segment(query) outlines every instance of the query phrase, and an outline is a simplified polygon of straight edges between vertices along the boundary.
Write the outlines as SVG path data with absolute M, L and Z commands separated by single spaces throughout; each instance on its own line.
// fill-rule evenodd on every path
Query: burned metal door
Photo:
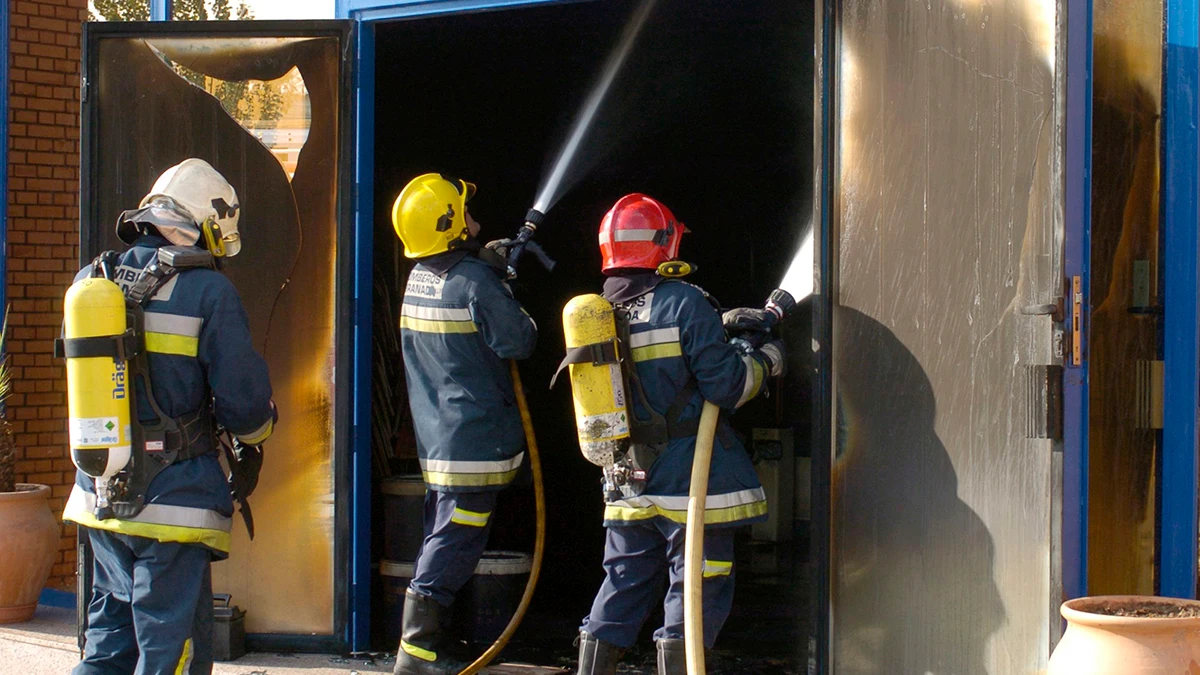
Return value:
M 832 3 L 833 55 L 832 152 L 824 181 L 829 210 L 828 297 L 832 325 L 830 607 L 832 673 L 1012 674 L 1039 672 L 1048 660 L 1052 620 L 1053 441 L 1039 437 L 1032 383 L 1063 361 L 1055 351 L 1056 317 L 1049 316 L 1062 297 L 1062 134 L 1056 5 L 1052 0 L 935 0 L 920 3 L 840 0 Z
M 136 207 L 159 173 L 189 156 L 205 159 L 231 181 L 240 198 L 242 251 L 222 268 L 238 289 L 248 314 L 255 345 L 268 361 L 280 421 L 265 448 L 265 466 L 252 502 L 257 536 L 251 543 L 239 519 L 235 521 L 231 560 L 214 565 L 214 591 L 232 594 L 234 603 L 247 611 L 247 631 L 278 636 L 275 642 L 288 642 L 287 635 L 324 636 L 330 648 L 340 645 L 346 617 L 346 587 L 348 513 L 341 500 L 348 492 L 349 381 L 334 372 L 349 373 L 350 233 L 347 141 L 350 137 L 349 22 L 87 24 L 85 33 L 81 191 L 81 264 L 103 250 L 122 248 L 112 228 L 119 211 Z

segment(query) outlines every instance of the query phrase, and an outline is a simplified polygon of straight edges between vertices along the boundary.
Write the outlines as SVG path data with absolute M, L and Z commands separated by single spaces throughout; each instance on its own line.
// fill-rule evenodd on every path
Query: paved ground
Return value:
M 74 632 L 75 610 L 40 607 L 33 620 L 23 624 L 0 626 L 0 675 L 64 675 L 80 660 Z M 216 664 L 215 675 L 354 675 L 370 673 L 392 673 L 392 659 L 370 660 L 314 655 L 249 654 L 234 662 Z M 489 675 L 552 675 L 566 672 L 558 669 L 510 664 L 486 670 Z

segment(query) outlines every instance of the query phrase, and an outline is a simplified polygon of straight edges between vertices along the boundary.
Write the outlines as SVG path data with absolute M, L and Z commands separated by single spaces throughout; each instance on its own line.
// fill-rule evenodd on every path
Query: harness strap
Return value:
M 618 348 L 615 340 L 584 345 L 568 350 L 564 358 L 560 363 L 552 378 L 550 385 L 551 390 L 555 385 L 557 380 L 562 371 L 570 365 L 584 363 L 591 363 L 595 365 L 615 364 L 619 363 Z
M 127 361 L 133 359 L 140 351 L 140 343 L 133 330 L 127 330 L 124 334 L 117 336 L 105 336 L 82 338 L 57 338 L 54 342 L 54 358 L 76 358 L 109 357 L 119 361 Z

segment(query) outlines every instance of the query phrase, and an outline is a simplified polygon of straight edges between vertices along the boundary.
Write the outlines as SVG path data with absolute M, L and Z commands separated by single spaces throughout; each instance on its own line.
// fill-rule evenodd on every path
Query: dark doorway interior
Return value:
M 541 327 L 538 351 L 521 367 L 542 450 L 549 512 L 547 561 L 536 601 L 511 655 L 550 664 L 570 663 L 575 632 L 599 584 L 603 537 L 598 470 L 578 455 L 568 386 L 550 392 L 546 385 L 562 354 L 561 307 L 576 294 L 598 291 L 602 282 L 595 233 L 602 215 L 621 195 L 639 190 L 662 200 L 694 231 L 684 241 L 683 256 L 700 267 L 692 279 L 720 299 L 724 306 L 760 305 L 791 262 L 811 209 L 813 7 L 786 1 L 660 0 L 571 171 L 571 187 L 551 209 L 538 240 L 561 264 L 549 275 L 529 261 L 513 289 Z M 407 268 L 389 220 L 391 202 L 409 179 L 430 170 L 462 176 L 480 185 L 470 210 L 484 226 L 483 239 L 511 236 L 530 207 L 574 115 L 635 6 L 628 0 L 617 0 L 401 21 L 376 29 L 376 305 L 398 306 Z M 799 672 L 808 644 L 807 520 L 796 519 L 792 540 L 769 544 L 745 536 L 740 550 L 737 601 L 714 654 L 716 672 Z M 756 427 L 786 428 L 793 431 L 798 462 L 809 456 L 809 329 L 804 311 L 787 326 L 792 374 L 772 387 L 771 397 L 751 403 L 734 417 L 738 430 L 749 438 Z M 493 532 L 492 548 L 529 550 L 532 539 L 532 498 L 530 490 L 509 490 L 501 501 L 506 519 Z M 400 433 L 377 433 L 377 441 L 402 458 L 411 442 L 399 422 Z M 651 616 L 641 648 L 626 660 L 652 669 L 653 647 L 647 636 L 661 617 Z M 385 345 L 396 327 L 376 322 L 376 339 Z M 411 458 L 385 461 L 397 473 L 414 470 Z M 383 592 L 372 608 L 376 627 L 385 622 Z M 403 392 L 402 380 L 392 383 L 393 392 Z M 394 649 L 381 638 L 378 649 Z

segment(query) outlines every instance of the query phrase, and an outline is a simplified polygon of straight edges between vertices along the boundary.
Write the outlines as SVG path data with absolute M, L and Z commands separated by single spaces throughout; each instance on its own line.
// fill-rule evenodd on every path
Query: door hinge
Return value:
M 1061 440 L 1063 428 L 1063 367 L 1059 365 L 1030 365 L 1025 367 L 1026 375 L 1026 437 L 1032 439 L 1040 439 Z
M 86 76 L 81 78 L 80 89 L 80 93 L 81 103 L 86 103 L 88 100 L 88 94 L 89 84 L 88 80 Z
M 1136 366 L 1135 411 L 1137 428 L 1155 430 L 1163 428 L 1164 408 L 1164 360 L 1138 360 Z

